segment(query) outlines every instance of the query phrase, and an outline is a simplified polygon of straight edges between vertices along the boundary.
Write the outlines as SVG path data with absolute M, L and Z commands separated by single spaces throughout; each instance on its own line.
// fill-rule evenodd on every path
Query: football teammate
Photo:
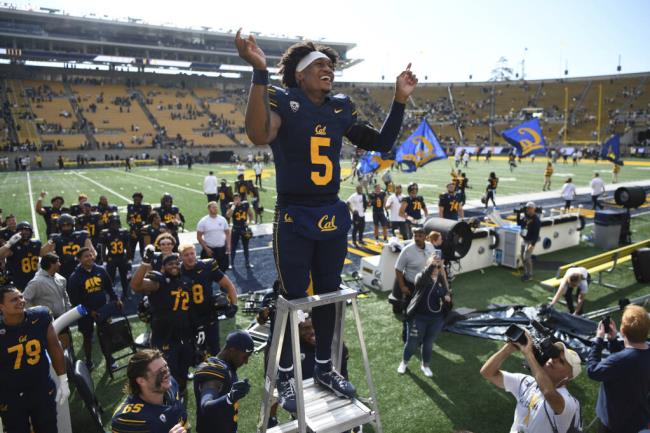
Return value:
M 340 182 L 340 154 L 344 135 L 357 146 L 366 150 L 389 151 L 395 142 L 401 126 L 406 101 L 417 84 L 417 79 L 409 67 L 397 77 L 394 102 L 380 133 L 367 123 L 358 121 L 356 108 L 346 95 L 331 95 L 337 53 L 330 48 L 303 41 L 293 45 L 283 54 L 280 64 L 283 88 L 270 86 L 266 57 L 252 35 L 243 39 L 239 30 L 235 40 L 239 55 L 254 68 L 245 121 L 248 136 L 255 145 L 270 145 L 275 160 L 277 201 L 274 235 L 275 258 L 283 294 L 290 299 L 305 298 L 311 275 L 315 294 L 338 291 L 341 280 L 340 276 L 347 250 L 347 234 L 351 223 L 347 206 L 338 197 Z M 335 306 L 331 304 L 314 308 L 313 319 L 317 340 L 315 381 L 341 395 L 350 397 L 356 393 L 355 388 L 331 367 L 331 349 L 334 327 Z M 278 383 L 280 405 L 294 413 L 296 409 L 290 338 L 284 338 Z
M 52 234 L 58 232 L 57 220 L 63 213 L 62 207 L 64 203 L 64 200 L 62 196 L 56 196 L 51 199 L 51 206 L 42 206 L 42 199 L 46 196 L 46 192 L 42 191 L 35 205 L 35 210 L 38 214 L 42 215 L 45 221 L 46 229 L 46 234 L 48 237 Z
M 387 239 L 388 227 L 388 222 L 385 209 L 384 209 L 386 201 L 386 194 L 381 188 L 379 184 L 375 184 L 373 192 L 369 194 L 369 199 L 372 209 L 373 215 L 374 235 L 377 242 L 379 239 L 379 225 L 381 225 L 383 232 L 383 238 L 386 243 Z
M 546 166 L 544 172 L 544 178 L 543 191 L 550 191 L 551 187 L 551 178 L 554 170 L 552 162 L 549 161 Z
M 41 255 L 54 251 L 59 256 L 61 263 L 61 267 L 59 273 L 68 280 L 77 265 L 76 257 L 81 248 L 89 248 L 95 257 L 97 254 L 87 232 L 83 230 L 74 231 L 74 218 L 68 214 L 62 214 L 58 220 L 59 233 L 54 234 L 48 242 L 43 248 Z
M 131 268 L 131 264 L 129 260 L 129 247 L 130 235 L 128 230 L 120 227 L 120 220 L 118 214 L 111 214 L 109 218 L 108 228 L 103 230 L 100 235 L 100 241 L 104 252 L 101 257 L 105 257 L 106 265 L 106 270 L 112 282 L 115 281 L 116 271 L 119 271 L 120 280 L 122 289 L 122 300 L 129 300 L 129 284 L 127 278 L 127 274 Z
M 234 193 L 238 193 L 243 201 L 247 201 L 246 200 L 248 196 L 252 191 L 251 182 L 244 179 L 244 174 L 239 174 L 236 181 L 234 185 Z
M 165 223 L 166 227 L 173 236 L 176 241 L 176 247 L 179 243 L 178 234 L 178 227 L 182 224 L 179 207 L 173 205 L 173 198 L 171 194 L 166 193 L 161 197 L 160 206 L 153 208 L 159 215 L 163 223 Z
M 142 227 L 141 231 L 141 235 L 143 239 L 145 246 L 153 245 L 156 240 L 158 236 L 164 233 L 168 233 L 166 224 L 162 223 L 160 215 L 156 212 L 152 211 L 147 218 L 148 224 Z
M 407 190 L 408 195 L 403 199 L 399 214 L 403 218 L 405 218 L 409 239 L 412 237 L 412 227 L 420 225 L 420 221 L 428 215 L 426 204 L 422 196 L 418 194 L 419 188 L 416 182 L 408 185 Z
M 220 205 L 221 215 L 225 216 L 228 208 L 228 204 L 232 202 L 232 189 L 228 185 L 226 179 L 221 179 L 221 183 L 218 189 L 218 197 Z
M 32 239 L 33 234 L 33 230 L 29 222 L 23 221 L 16 226 L 16 231 L 6 244 L 0 247 L 0 258 L 6 258 L 6 268 L 10 281 L 22 292 L 25 288 L 27 284 L 34 276 L 38 269 L 39 257 L 41 254 L 42 246 L 40 240 Z
M 100 236 L 101 226 L 103 226 L 102 220 L 102 215 L 98 212 L 92 211 L 92 206 L 89 202 L 85 202 L 81 207 L 82 213 L 75 218 L 76 222 L 76 230 L 83 230 L 87 232 L 91 240 L 91 242 L 96 251 L 99 251 L 98 245 Z
M 147 219 L 151 212 L 151 206 L 142 202 L 143 200 L 143 194 L 140 192 L 135 192 L 132 196 L 134 202 L 127 205 L 127 221 L 129 225 L 130 231 L 129 254 L 128 259 L 133 261 L 136 245 L 139 245 L 140 258 L 142 258 L 144 251 L 145 244 L 142 229 Z
M 92 340 L 95 322 L 102 324 L 107 318 L 103 312 L 107 303 L 106 296 L 121 309 L 122 303 L 118 300 L 113 288 L 112 281 L 104 268 L 94 263 L 95 255 L 86 247 L 80 249 L 77 255 L 79 264 L 68 280 L 67 287 L 71 302 L 75 305 L 82 304 L 90 314 L 78 320 L 78 328 L 83 336 L 83 346 L 86 358 L 86 364 L 89 370 L 93 368 L 92 355 Z
M 232 202 L 226 214 L 227 218 L 232 220 L 230 268 L 234 267 L 235 257 L 240 237 L 242 242 L 246 266 L 248 268 L 254 268 L 250 262 L 249 257 L 249 241 L 252 236 L 248 223 L 254 220 L 253 212 L 247 201 L 242 201 L 241 197 L 239 193 L 234 193 Z
M 208 358 L 206 362 L 199 365 L 194 377 L 194 393 L 196 401 L 196 407 L 197 433 L 233 433 L 237 431 L 239 400 L 247 395 L 250 390 L 248 379 L 239 380 L 236 370 L 247 362 L 254 349 L 254 342 L 248 332 L 240 330 L 231 333 L 227 336 L 225 347 L 217 356 Z
M 88 198 L 86 194 L 81 193 L 78 197 L 78 203 L 71 206 L 70 209 L 70 214 L 75 217 L 76 217 L 82 214 L 83 210 L 83 206 L 88 200 Z
M 176 241 L 173 236 L 169 233 L 162 233 L 155 239 L 154 244 L 148 247 L 153 250 L 157 250 L 154 254 L 151 262 L 153 270 L 157 271 L 161 271 L 163 264 L 164 259 L 169 256 L 173 254 L 176 247 Z
M 0 231 L 0 244 L 4 244 L 6 242 L 15 234 L 17 230 L 17 225 L 16 218 L 12 213 L 6 217 L 5 222 L 5 226 Z
M 113 415 L 111 425 L 113 433 L 186 433 L 187 413 L 182 401 L 176 381 L 170 374 L 170 370 L 161 352 L 157 350 L 147 349 L 135 353 L 129 361 L 127 368 L 127 386 L 128 394 L 125 400 L 118 408 Z
M 454 220 L 462 219 L 464 215 L 462 204 L 462 198 L 459 191 L 456 190 L 456 184 L 451 182 L 447 184 L 447 191 L 439 196 L 438 211 L 439 217 Z
M 466 175 L 466 172 L 462 172 L 458 181 L 457 189 L 460 194 L 461 205 L 462 204 L 463 206 L 466 202 L 466 189 L 468 188 L 472 189 L 468 185 L 469 180 L 468 179 Z
M 162 262 L 162 272 L 152 271 L 151 261 L 153 257 L 152 250 L 146 249 L 143 261 L 134 274 L 131 281 L 133 292 L 147 294 L 151 308 L 151 346 L 161 351 L 169 366 L 172 375 L 179 384 L 181 395 L 185 394 L 188 370 L 193 363 L 194 350 L 193 337 L 189 313 L 191 298 L 191 281 L 180 274 L 179 258 L 178 254 L 171 254 L 165 257 Z
M 118 212 L 117 206 L 109 204 L 107 197 L 103 195 L 99 197 L 99 201 L 96 207 L 96 211 L 100 214 L 100 230 L 108 227 L 108 220 L 110 215 Z
M 19 290 L 11 286 L 2 286 L 0 290 L 0 369 L 0 415 L 5 432 L 28 433 L 32 431 L 39 433 L 57 433 L 57 416 L 56 403 L 62 404 L 70 394 L 66 372 L 63 351 L 52 324 L 52 319 L 47 307 L 36 307 L 25 310 L 25 302 Z M 58 378 L 57 386 L 50 376 L 50 359 Z
M 218 320 L 214 311 L 213 283 L 217 283 L 227 294 L 230 304 L 237 306 L 237 291 L 231 280 L 220 271 L 218 263 L 213 259 L 197 260 L 195 246 L 187 243 L 179 245 L 179 252 L 182 260 L 181 275 L 191 280 L 191 298 L 190 315 L 196 342 L 203 341 L 208 354 L 212 356 L 218 354 L 220 349 Z
M 492 200 L 493 207 L 496 207 L 495 198 L 497 188 L 499 180 L 499 178 L 495 176 L 495 172 L 491 172 L 487 180 L 486 188 L 485 201 L 485 209 L 487 209 L 489 201 Z

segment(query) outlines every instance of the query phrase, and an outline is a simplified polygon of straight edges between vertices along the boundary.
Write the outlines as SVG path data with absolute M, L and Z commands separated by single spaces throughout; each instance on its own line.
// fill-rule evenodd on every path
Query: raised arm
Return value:
M 38 214 L 43 215 L 45 214 L 45 211 L 42 206 L 42 201 L 46 194 L 46 192 L 42 190 L 37 201 L 35 205 L 35 210 Z
M 237 32 L 235 38 L 235 43 L 240 57 L 248 63 L 254 68 L 253 75 L 253 81 L 250 88 L 249 96 L 245 116 L 245 123 L 247 135 L 254 144 L 259 145 L 264 145 L 269 143 L 274 140 L 281 124 L 281 120 L 279 116 L 271 111 L 270 107 L 267 87 L 268 85 L 268 73 L 265 54 L 256 43 L 254 36 L 250 35 L 246 38 L 241 37 L 241 27 Z

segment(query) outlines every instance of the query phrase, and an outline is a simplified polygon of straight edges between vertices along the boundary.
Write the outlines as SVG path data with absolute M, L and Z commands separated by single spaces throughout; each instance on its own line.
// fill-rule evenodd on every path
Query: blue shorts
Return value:
M 35 432 L 42 433 L 57 433 L 57 408 L 55 400 L 56 392 L 56 388 L 53 381 L 50 378 L 47 384 L 36 389 L 19 392 L 11 393 L 5 390 L 0 390 L 0 404 L 7 409 L 0 411 L 4 431 L 15 433 L 30 433 L 32 430 L 30 426 L 30 419 Z
M 343 230 L 328 239 L 322 240 L 315 240 L 298 233 L 295 226 L 296 222 L 292 221 L 288 216 L 286 209 L 277 208 L 274 219 L 273 242 L 275 262 L 281 284 L 281 293 L 288 299 L 296 299 L 306 297 L 311 278 L 313 286 L 313 294 L 319 294 L 331 292 L 338 290 L 341 282 L 341 273 L 347 253 L 347 232 L 350 224 L 339 224 Z

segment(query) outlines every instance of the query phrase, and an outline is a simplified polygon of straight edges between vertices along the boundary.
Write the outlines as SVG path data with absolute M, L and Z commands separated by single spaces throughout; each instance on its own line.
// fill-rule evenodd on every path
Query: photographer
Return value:
M 399 374 L 404 374 L 410 359 L 420 345 L 422 345 L 422 362 L 421 369 L 426 377 L 433 377 L 429 364 L 433 347 L 433 342 L 444 326 L 444 314 L 443 305 L 451 302 L 447 279 L 440 254 L 437 254 L 427 260 L 426 268 L 416 276 L 414 293 L 406 310 L 407 324 L 407 340 L 404 347 L 403 358 L 397 370 Z
M 490 357 L 480 370 L 481 375 L 493 384 L 513 394 L 517 401 L 514 419 L 510 432 L 535 433 L 564 433 L 581 431 L 580 404 L 565 387 L 566 383 L 578 376 L 581 370 L 580 359 L 576 352 L 567 348 L 563 343 L 553 343 L 560 352 L 558 357 L 549 359 L 543 366 L 539 364 L 535 356 L 532 337 L 526 330 L 526 345 L 508 342 L 495 354 Z M 518 350 L 522 352 L 532 372 L 532 376 L 519 373 L 511 373 L 499 369 L 507 358 Z
M 646 341 L 650 327 L 650 319 L 646 310 L 642 306 L 629 305 L 625 308 L 621 321 L 620 331 L 623 341 L 616 339 L 616 326 L 614 322 L 607 319 L 599 323 L 595 341 L 591 348 L 587 362 L 587 373 L 591 379 L 601 382 L 596 409 L 597 416 L 600 421 L 599 433 L 635 433 L 650 426 L 650 403 L 648 399 L 650 392 L 650 351 Z M 602 351 L 605 345 L 604 339 L 607 335 L 608 350 L 612 353 L 605 359 L 601 360 Z
M 548 305 L 553 306 L 559 301 L 560 297 L 564 295 L 569 313 L 577 315 L 582 315 L 589 282 L 589 274 L 586 268 L 582 267 L 574 267 L 568 269 L 565 274 L 552 301 Z M 574 310 L 573 297 L 574 299 L 573 291 L 576 288 L 577 305 Z
M 197 433 L 233 433 L 237 431 L 239 400 L 247 395 L 251 389 L 248 379 L 239 380 L 236 372 L 238 368 L 247 363 L 254 349 L 254 341 L 246 331 L 237 330 L 229 334 L 226 339 L 225 348 L 215 357 L 211 357 L 199 366 L 194 377 L 194 391 L 196 402 Z

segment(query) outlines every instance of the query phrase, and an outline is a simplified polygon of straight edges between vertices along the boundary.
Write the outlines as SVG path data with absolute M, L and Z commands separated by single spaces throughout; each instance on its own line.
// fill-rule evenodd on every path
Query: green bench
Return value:
M 603 274 L 611 273 L 619 265 L 630 261 L 632 252 L 640 248 L 650 246 L 650 238 L 643 241 L 621 247 L 584 259 L 567 264 L 559 267 L 557 272 L 556 277 L 545 280 L 541 282 L 542 286 L 553 289 L 558 288 L 567 270 L 573 267 L 585 267 L 593 280 L 598 276 L 596 283 L 607 287 L 616 288 L 618 287 L 603 283 L 602 278 Z

